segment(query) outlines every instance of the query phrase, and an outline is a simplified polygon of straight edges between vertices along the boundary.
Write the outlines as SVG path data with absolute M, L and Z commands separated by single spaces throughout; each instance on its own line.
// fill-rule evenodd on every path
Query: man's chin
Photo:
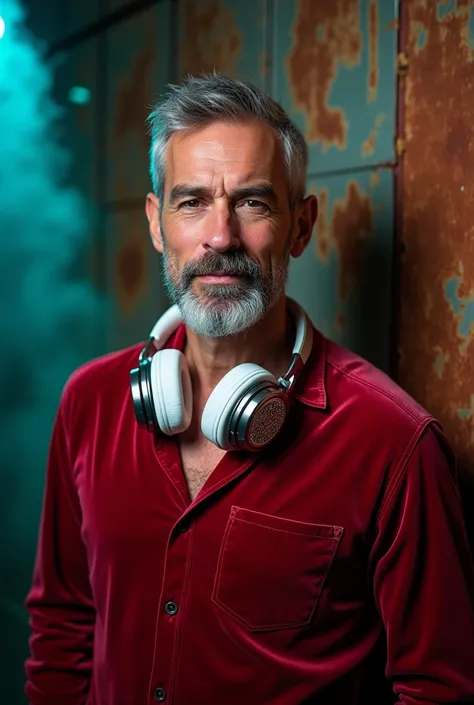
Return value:
M 198 299 L 203 303 L 208 302 L 213 305 L 220 304 L 232 304 L 240 301 L 248 295 L 249 289 L 248 284 L 239 282 L 234 284 L 207 284 L 201 283 L 199 287 L 199 292 Z
M 238 334 L 250 328 L 258 322 L 264 313 L 265 307 L 261 296 L 254 291 L 249 294 L 248 287 L 246 292 L 239 291 L 235 292 L 225 291 L 215 292 L 216 286 L 211 285 L 211 292 L 208 296 L 203 292 L 198 296 L 189 292 L 180 299 L 179 303 L 185 323 L 199 334 L 208 337 L 226 337 Z

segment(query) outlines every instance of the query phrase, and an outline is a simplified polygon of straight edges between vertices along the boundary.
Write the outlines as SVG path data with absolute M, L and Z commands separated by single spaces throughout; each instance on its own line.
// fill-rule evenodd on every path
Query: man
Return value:
M 137 369 L 141 344 L 88 363 L 73 375 L 65 387 L 54 428 L 34 581 L 27 600 L 32 632 L 26 691 L 32 705 L 141 705 L 147 703 L 239 705 L 365 705 L 389 700 L 413 705 L 474 701 L 473 567 L 468 548 L 450 448 L 437 422 L 382 373 L 313 329 L 311 352 L 302 369 L 286 376 L 302 317 L 295 320 L 284 294 L 289 257 L 299 257 L 308 244 L 317 214 L 316 198 L 304 196 L 307 153 L 303 138 L 278 105 L 254 87 L 217 75 L 188 79 L 152 111 L 151 170 L 155 189 L 145 203 L 153 245 L 162 255 L 164 279 L 184 322 L 157 335 L 162 350 L 146 353 Z M 272 441 L 272 414 L 259 430 L 272 442 L 250 450 L 209 429 L 232 394 L 228 383 L 245 362 L 261 367 L 272 398 L 289 400 L 289 418 Z M 227 388 L 208 403 L 224 379 Z M 281 385 L 280 397 L 271 379 Z

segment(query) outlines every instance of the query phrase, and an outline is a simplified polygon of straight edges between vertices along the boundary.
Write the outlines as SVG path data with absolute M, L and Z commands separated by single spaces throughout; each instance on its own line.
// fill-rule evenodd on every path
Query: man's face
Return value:
M 169 142 L 166 157 L 166 175 L 163 202 L 158 204 L 156 197 L 148 196 L 147 209 L 154 246 L 163 254 L 163 272 L 168 291 L 180 307 L 185 322 L 200 335 L 214 337 L 233 335 L 254 325 L 272 306 L 284 292 L 290 254 L 300 255 L 304 248 L 297 236 L 296 212 L 291 213 L 282 149 L 277 138 L 269 127 L 258 122 L 236 124 L 216 123 L 192 132 L 175 134 Z

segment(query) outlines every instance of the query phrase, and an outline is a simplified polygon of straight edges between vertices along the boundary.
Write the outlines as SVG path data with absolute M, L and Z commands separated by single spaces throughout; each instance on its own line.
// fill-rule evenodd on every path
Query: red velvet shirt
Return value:
M 162 701 L 174 705 L 381 705 L 383 689 L 395 692 L 388 701 L 422 705 L 474 701 L 473 568 L 466 539 L 450 450 L 437 423 L 379 370 L 316 333 L 314 350 L 294 392 L 290 420 L 278 440 L 263 453 L 227 452 L 193 503 L 189 499 L 176 438 L 155 438 L 136 424 L 129 389 L 129 369 L 136 365 L 140 345 L 93 361 L 75 372 L 65 387 L 53 433 L 37 560 L 27 604 L 32 624 L 31 655 L 27 662 L 27 695 L 32 705 L 152 705 Z M 185 333 L 182 327 L 168 345 L 183 349 Z

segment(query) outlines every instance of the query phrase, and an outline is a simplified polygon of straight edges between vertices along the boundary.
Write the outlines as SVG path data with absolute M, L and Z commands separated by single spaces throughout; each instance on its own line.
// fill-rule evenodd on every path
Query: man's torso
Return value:
M 429 418 L 396 389 L 382 389 L 389 381 L 353 355 L 343 368 L 336 346 L 321 374 L 311 374 L 293 405 L 290 419 L 280 438 L 264 454 L 226 453 L 209 448 L 180 449 L 176 439 L 157 437 L 136 426 L 128 388 L 128 370 L 134 365 L 138 346 L 76 376 L 75 427 L 71 432 L 70 451 L 83 517 L 82 533 L 87 552 L 91 585 L 97 610 L 93 704 L 104 705 L 103 693 L 116 705 L 152 701 L 153 688 L 164 687 L 175 704 L 216 702 L 216 682 L 231 683 L 225 705 L 236 703 L 297 705 L 317 692 L 321 703 L 355 703 L 383 631 L 370 583 L 369 556 L 380 499 L 411 438 Z M 174 603 L 177 613 L 169 614 L 166 604 Z M 321 383 L 327 386 L 328 398 L 323 400 Z M 130 662 L 128 654 L 141 654 Z

